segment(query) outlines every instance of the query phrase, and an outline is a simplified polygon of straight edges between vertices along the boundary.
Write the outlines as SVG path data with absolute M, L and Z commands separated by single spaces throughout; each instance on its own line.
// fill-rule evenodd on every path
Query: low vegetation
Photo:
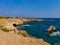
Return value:
M 23 30 L 22 31 L 18 31 L 18 35 L 21 34 L 25 37 L 28 37 L 29 36 L 27 32 Z
M 10 32 L 8 31 L 10 30 L 5 27 L 1 27 L 1 30 L 6 32 Z
M 9 19 L 7 18 L 12 18 L 14 17 L 4 16 L 0 16 L 0 20 L 2 18 Z

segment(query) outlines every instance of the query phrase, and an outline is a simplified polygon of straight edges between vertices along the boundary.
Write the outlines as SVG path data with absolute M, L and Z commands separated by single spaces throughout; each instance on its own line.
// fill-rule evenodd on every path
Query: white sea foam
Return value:
M 52 36 L 60 35 L 60 32 L 58 31 L 57 32 L 53 32 L 53 33 L 49 35 Z
M 21 26 L 31 26 L 28 24 L 24 25 Z

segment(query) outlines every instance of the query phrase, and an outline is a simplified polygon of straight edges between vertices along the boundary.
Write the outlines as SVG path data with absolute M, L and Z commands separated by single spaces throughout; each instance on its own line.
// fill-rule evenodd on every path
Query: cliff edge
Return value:
M 18 19 L 17 18 L 8 18 L 7 20 L 6 18 L 2 18 L 0 19 L 0 45 L 51 45 L 46 42 L 44 40 L 40 38 L 40 39 L 34 38 L 34 37 L 29 37 L 29 36 L 27 36 L 25 37 L 23 36 L 24 34 L 19 34 L 19 35 L 13 31 L 13 30 L 16 30 L 17 31 L 17 29 L 13 26 L 13 24 L 23 24 L 23 22 L 30 21 L 30 19 L 26 19 L 26 18 L 25 19 L 24 18 L 22 19 L 22 18 L 18 18 Z M 4 31 L 6 31 L 5 33 Z M 23 32 L 20 32 L 23 33 Z M 11 30 L 12 30 L 12 31 Z
M 25 37 L 20 34 L 20 35 L 14 33 L 13 31 L 9 32 L 4 32 L 0 30 L 0 45 L 51 45 L 49 44 L 42 39 L 39 39 L 31 37 Z

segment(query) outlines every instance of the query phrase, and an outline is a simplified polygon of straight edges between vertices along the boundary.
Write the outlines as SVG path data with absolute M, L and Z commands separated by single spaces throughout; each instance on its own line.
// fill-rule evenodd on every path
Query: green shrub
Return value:
M 9 31 L 6 27 L 2 27 L 1 30 L 6 32 L 10 32 Z
M 18 31 L 18 34 L 22 34 L 24 37 L 28 37 L 29 36 L 27 32 L 23 30 L 22 31 Z

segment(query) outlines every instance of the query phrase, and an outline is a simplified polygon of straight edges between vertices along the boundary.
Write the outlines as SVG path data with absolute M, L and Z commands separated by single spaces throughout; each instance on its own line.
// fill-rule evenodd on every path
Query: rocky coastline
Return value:
M 42 20 L 35 19 L 25 18 L 0 18 L 0 44 L 3 45 L 50 45 L 50 44 L 46 42 L 42 39 L 41 38 L 39 39 L 33 37 L 29 37 L 27 33 L 24 31 L 19 31 L 12 25 L 14 24 L 18 25 L 22 25 L 24 22 L 35 21 L 44 21 Z M 4 32 L 5 31 L 7 32 Z M 17 33 L 18 33 L 18 34 L 17 35 Z

